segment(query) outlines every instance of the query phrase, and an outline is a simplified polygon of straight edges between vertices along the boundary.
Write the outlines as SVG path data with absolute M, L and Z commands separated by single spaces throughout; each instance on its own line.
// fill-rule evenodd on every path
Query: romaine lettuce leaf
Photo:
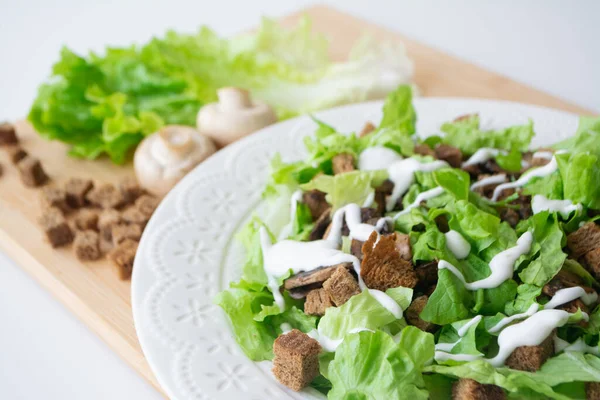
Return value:
M 470 309 L 474 303 L 472 292 L 468 291 L 462 282 L 447 269 L 442 269 L 438 271 L 438 282 L 435 290 L 430 297 L 420 316 L 423 320 L 440 325 L 448 324 L 463 319 L 468 318 L 470 314 Z
M 433 358 L 434 348 L 433 335 L 421 331 L 413 327 L 407 327 L 401 333 L 397 345 L 390 336 L 380 331 L 374 332 L 361 332 L 347 335 L 335 354 L 334 360 L 330 362 L 328 369 L 328 376 L 332 384 L 332 388 L 328 395 L 329 399 L 397 399 L 401 398 L 422 399 L 427 399 L 428 395 L 421 372 L 422 367 Z
M 403 85 L 389 94 L 386 98 L 383 108 L 383 116 L 379 128 L 382 129 L 393 129 L 404 135 L 413 135 L 416 131 L 416 121 L 417 117 L 412 102 L 412 90 L 410 86 Z
M 596 209 L 600 209 L 600 165 L 599 156 L 589 153 L 578 153 L 568 154 L 560 154 L 555 156 L 558 163 L 559 170 L 563 184 L 563 195 L 565 199 L 569 199 L 574 203 L 580 203 L 589 208 Z
M 463 119 L 443 124 L 440 130 L 446 134 L 442 140 L 446 143 L 459 148 L 465 154 L 472 154 L 482 147 L 488 147 L 509 150 L 526 151 L 534 135 L 533 124 L 531 121 L 527 124 L 514 126 L 499 130 L 481 130 L 479 116 L 475 114 Z
M 552 148 L 559 150 L 566 150 L 572 153 L 588 152 L 600 157 L 600 117 L 596 117 L 580 116 L 579 121 L 578 128 L 575 135 L 553 145 Z

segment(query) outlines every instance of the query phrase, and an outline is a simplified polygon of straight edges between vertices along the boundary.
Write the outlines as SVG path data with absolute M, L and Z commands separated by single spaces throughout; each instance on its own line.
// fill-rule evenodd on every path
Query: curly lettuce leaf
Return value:
M 566 150 L 572 153 L 588 152 L 600 157 L 600 117 L 595 117 L 581 116 L 579 119 L 578 128 L 575 135 L 553 145 L 552 148 L 559 150 Z
M 383 108 L 383 116 L 378 129 L 393 129 L 398 131 L 403 134 L 412 135 L 416 132 L 416 122 L 417 116 L 412 101 L 412 90 L 410 86 L 403 85 L 387 96 Z
M 563 184 L 563 195 L 565 199 L 569 199 L 574 203 L 580 203 L 589 208 L 596 209 L 600 209 L 600 178 L 600 161 L 599 156 L 589 153 L 576 153 L 568 154 L 560 154 L 555 156 L 558 163 L 559 170 Z
M 407 327 L 401 333 L 397 345 L 390 336 L 380 331 L 376 332 L 361 332 L 347 335 L 335 354 L 335 358 L 329 363 L 328 376 L 332 384 L 332 388 L 328 395 L 330 399 L 396 399 L 402 398 L 427 399 L 428 395 L 421 371 L 424 365 L 433 358 L 434 350 L 434 341 L 432 335 L 421 331 L 413 327 Z
M 474 303 L 473 296 L 471 292 L 466 289 L 464 285 L 456 276 L 446 269 L 442 269 L 438 271 L 438 282 L 435 290 L 430 297 L 420 316 L 423 320 L 440 325 L 448 324 L 463 319 L 468 318 L 470 314 L 470 310 Z
M 534 133 L 532 121 L 525 125 L 519 125 L 497 130 L 481 130 L 479 116 L 475 114 L 467 117 L 468 118 L 442 124 L 441 131 L 446 134 L 442 139 L 444 143 L 457 147 L 464 153 L 469 155 L 474 153 L 479 149 L 483 147 L 488 147 L 502 149 L 510 151 L 526 151 L 528 148 Z

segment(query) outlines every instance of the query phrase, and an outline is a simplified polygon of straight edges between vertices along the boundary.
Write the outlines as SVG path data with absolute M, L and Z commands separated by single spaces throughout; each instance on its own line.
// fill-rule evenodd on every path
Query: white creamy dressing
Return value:
M 362 241 L 367 241 L 370 235 L 374 232 L 378 232 L 385 226 L 387 219 L 385 218 L 380 218 L 377 222 L 375 226 L 366 223 L 362 223 L 360 207 L 356 204 L 352 203 L 345 206 L 336 211 L 333 215 L 331 229 L 327 239 L 341 245 L 342 237 L 342 230 L 344 219 L 350 231 L 350 238 Z
M 508 152 L 504 150 L 493 148 L 480 148 L 466 161 L 462 163 L 462 168 L 469 166 L 487 162 L 489 160 L 496 157 L 501 154 L 507 156 Z
M 539 311 L 523 321 L 507 327 L 501 331 L 498 337 L 499 352 L 495 357 L 486 360 L 495 367 L 499 367 L 503 365 L 506 360 L 515 349 L 522 346 L 535 346 L 539 345 L 551 334 L 553 330 L 566 324 L 570 315 L 567 311 L 550 309 Z
M 476 182 L 471 185 L 470 190 L 472 190 L 490 185 L 496 185 L 504 183 L 506 180 L 506 174 L 496 174 L 498 175 L 493 175 L 482 179 Z
M 439 352 L 449 352 L 461 341 L 460 337 L 456 342 L 450 343 L 441 343 L 435 344 L 436 355 Z M 437 358 L 437 356 L 433 358 Z
M 569 352 L 576 352 L 589 353 L 600 357 L 600 351 L 598 346 L 590 346 L 585 343 L 581 337 L 574 342 L 572 344 L 566 341 L 561 339 L 555 335 L 553 339 L 554 341 L 555 352 L 558 353 L 562 351 Z
M 299 189 L 295 191 L 292 195 L 290 199 L 290 219 L 289 223 L 284 226 L 281 231 L 279 235 L 279 240 L 287 238 L 291 233 L 297 209 L 297 204 L 302 203 L 303 199 L 303 191 Z
M 499 322 L 488 330 L 488 332 L 493 333 L 500 331 L 502 328 L 516 320 L 529 317 L 536 313 L 540 307 L 538 303 L 533 303 L 526 312 L 522 313 L 515 314 L 511 316 L 502 318 Z
M 582 287 L 576 286 L 577 287 L 572 287 L 558 290 L 554 295 L 550 301 L 544 305 L 544 309 L 553 309 L 559 306 L 579 298 L 586 305 L 590 305 L 594 303 L 598 300 L 598 295 L 595 291 L 590 293 L 586 292 Z
M 307 333 L 307 335 L 316 340 L 317 340 L 323 349 L 328 352 L 335 352 L 344 339 L 343 338 L 339 339 L 332 339 L 320 333 L 318 329 L 314 329 Z M 373 330 L 365 328 L 356 328 L 349 331 L 348 330 L 348 334 L 353 334 L 358 333 L 364 331 L 374 332 Z
M 402 309 L 395 300 L 382 291 L 374 289 L 368 289 L 370 295 L 378 302 L 388 311 L 393 314 L 396 319 L 401 319 L 403 315 Z
M 549 160 L 551 160 L 554 155 L 554 153 L 550 151 L 536 151 L 536 152 L 532 154 L 532 158 L 539 158 Z
M 531 204 L 533 213 L 537 214 L 543 211 L 558 212 L 564 219 L 568 218 L 571 212 L 581 213 L 583 209 L 582 204 L 575 204 L 570 200 L 567 199 L 563 200 L 551 200 L 546 197 L 542 195 L 535 195 L 532 200 Z
M 280 329 L 281 329 L 283 334 L 285 334 L 291 331 L 293 328 L 289 323 L 285 323 L 285 322 L 280 325 Z
M 396 203 L 408 190 L 415 180 L 414 173 L 418 171 L 429 172 L 450 166 L 444 161 L 438 160 L 428 163 L 422 163 L 414 158 L 410 158 L 404 159 L 394 151 L 380 146 L 365 149 L 359 156 L 359 169 L 365 171 L 387 169 L 388 173 L 388 179 L 394 183 L 394 187 L 392 193 L 386 201 L 386 210 L 392 211 Z
M 457 331 L 459 338 L 456 342 L 450 343 L 439 343 L 435 345 L 435 354 L 434 358 L 437 360 L 447 360 L 448 358 L 445 353 L 450 352 L 462 339 L 467 333 L 470 328 L 475 325 L 479 324 L 482 319 L 482 315 L 478 315 L 466 323 L 460 328 Z M 463 354 L 462 356 L 468 356 Z
M 449 250 L 453 253 L 456 258 L 460 260 L 465 258 L 470 254 L 471 246 L 467 240 L 458 232 L 454 230 L 451 230 L 445 233 L 446 241 L 446 245 Z
M 517 181 L 511 182 L 501 184 L 494 189 L 493 195 L 491 200 L 496 201 L 502 192 L 507 189 L 518 188 L 523 186 L 527 184 L 532 178 L 537 177 L 544 177 L 549 175 L 553 173 L 558 169 L 558 165 L 555 157 L 553 154 L 551 161 L 544 166 L 526 171 Z M 560 154 L 564 153 L 560 151 L 555 154 Z
M 468 290 L 488 289 L 497 287 L 507 280 L 513 277 L 514 265 L 518 258 L 523 255 L 529 253 L 533 239 L 531 232 L 527 231 L 521 235 L 515 246 L 499 253 L 493 257 L 489 264 L 491 274 L 487 277 L 483 279 L 469 283 L 465 280 L 464 276 L 455 266 L 444 260 L 440 260 L 438 264 L 438 269 L 447 269 L 455 275 L 465 286 Z
M 438 187 L 429 190 L 421 193 L 417 195 L 414 202 L 409 205 L 399 212 L 394 216 L 394 220 L 403 215 L 410 212 L 410 210 L 416 207 L 420 206 L 421 203 L 427 201 L 440 195 L 444 192 L 443 188 L 438 186 Z
M 364 202 L 362 206 L 364 208 L 369 208 L 374 204 L 375 200 L 375 192 L 376 191 L 372 190 L 367 197 Z

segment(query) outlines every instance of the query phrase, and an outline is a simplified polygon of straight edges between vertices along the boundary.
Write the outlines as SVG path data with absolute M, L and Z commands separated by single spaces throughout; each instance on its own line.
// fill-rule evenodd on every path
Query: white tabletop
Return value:
M 600 111 L 600 48 L 597 41 L 600 34 L 596 16 L 600 14 L 600 2 L 592 0 L 567 3 L 559 0 L 515 1 L 496 2 L 475 0 L 444 2 L 436 1 L 332 0 L 326 2 L 488 68 L 595 111 Z M 65 44 L 77 51 L 100 50 L 106 44 L 117 45 L 143 41 L 170 28 L 192 32 L 199 24 L 208 24 L 226 36 L 255 25 L 261 15 L 278 16 L 299 9 L 311 1 L 254 0 L 250 1 L 219 0 L 215 2 L 202 1 L 170 0 L 159 4 L 146 0 L 95 1 L 57 0 L 51 2 L 38 0 L 0 1 L 0 119 L 13 119 L 25 115 L 38 85 L 48 74 L 61 46 Z M 0 399 L 157 399 L 162 398 L 87 328 L 4 255 L 0 254 Z

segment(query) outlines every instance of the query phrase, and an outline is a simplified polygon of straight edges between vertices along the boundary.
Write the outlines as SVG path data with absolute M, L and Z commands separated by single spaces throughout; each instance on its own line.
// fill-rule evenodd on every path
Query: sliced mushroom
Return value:
M 312 285 L 320 285 L 331 276 L 337 267 L 342 266 L 346 267 L 350 272 L 352 269 L 352 263 L 342 263 L 331 266 L 320 267 L 311 271 L 301 272 L 291 277 L 284 281 L 284 289 L 289 290 Z M 314 289 L 315 287 L 310 288 Z

